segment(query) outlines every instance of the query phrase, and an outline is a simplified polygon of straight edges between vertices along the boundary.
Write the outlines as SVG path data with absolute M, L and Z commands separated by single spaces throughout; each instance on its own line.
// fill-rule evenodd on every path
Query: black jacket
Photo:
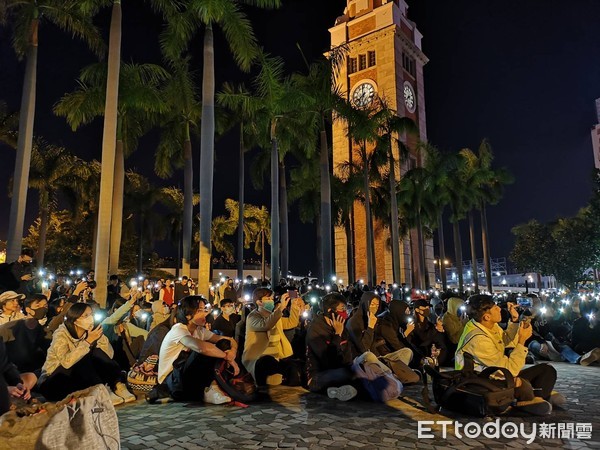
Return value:
M 346 327 L 352 346 L 352 352 L 354 357 L 362 355 L 365 351 L 370 351 L 378 355 L 376 347 L 377 345 L 375 338 L 375 329 L 368 327 L 368 322 L 369 308 L 371 300 L 375 298 L 379 300 L 379 296 L 374 292 L 363 292 L 359 305 L 353 312 L 352 316 L 346 321 Z
M 389 304 L 389 309 L 379 316 L 378 324 L 375 331 L 375 337 L 376 341 L 384 341 L 383 345 L 379 346 L 377 349 L 380 354 L 383 355 L 399 350 L 406 347 L 405 339 L 401 333 L 400 328 L 406 324 L 406 310 L 409 306 L 405 301 L 392 300 Z
M 333 327 L 326 322 L 323 314 L 318 314 L 311 323 L 307 329 L 306 342 L 307 352 L 306 367 L 308 379 L 314 378 L 315 374 L 328 370 L 350 367 L 353 359 L 347 330 L 345 328 L 341 336 L 335 334 Z

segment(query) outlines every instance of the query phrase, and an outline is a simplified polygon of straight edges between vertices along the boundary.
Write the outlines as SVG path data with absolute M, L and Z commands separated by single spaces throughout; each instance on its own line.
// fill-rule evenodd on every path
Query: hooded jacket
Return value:
M 465 303 L 462 299 L 454 297 L 448 300 L 448 309 L 442 318 L 444 329 L 451 343 L 457 344 L 462 334 L 466 321 L 461 320 L 459 316 L 459 308 Z
M 393 300 L 389 303 L 389 310 L 381 314 L 375 332 L 375 339 L 385 341 L 384 345 L 378 347 L 378 351 L 382 354 L 390 353 L 406 347 L 403 336 L 401 333 L 400 328 L 405 325 L 407 316 L 406 311 L 408 305 L 405 301 Z
M 352 346 L 352 352 L 354 357 L 362 355 L 365 351 L 370 351 L 378 355 L 375 348 L 375 329 L 368 327 L 369 308 L 372 299 L 376 299 L 381 302 L 379 296 L 374 292 L 369 291 L 362 294 L 359 305 L 354 311 L 352 315 L 346 322 L 346 327 Z
M 348 330 L 344 329 L 341 336 L 335 334 L 334 328 L 326 322 L 323 314 L 318 314 L 308 327 L 306 338 L 307 356 L 306 363 L 307 379 L 310 380 L 318 373 L 328 370 L 350 367 L 353 361 L 351 349 L 351 344 L 348 339 Z

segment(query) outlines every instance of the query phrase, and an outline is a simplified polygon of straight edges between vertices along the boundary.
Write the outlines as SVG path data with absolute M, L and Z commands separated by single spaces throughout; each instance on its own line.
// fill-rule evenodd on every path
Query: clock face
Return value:
M 410 83 L 407 80 L 405 83 L 404 81 L 403 92 L 405 105 L 407 109 L 410 113 L 414 113 L 416 109 L 416 96 L 414 91 Z
M 371 83 L 367 82 L 363 82 L 357 86 L 352 95 L 352 100 L 356 107 L 360 108 L 364 108 L 368 106 L 373 102 L 375 95 L 375 88 Z

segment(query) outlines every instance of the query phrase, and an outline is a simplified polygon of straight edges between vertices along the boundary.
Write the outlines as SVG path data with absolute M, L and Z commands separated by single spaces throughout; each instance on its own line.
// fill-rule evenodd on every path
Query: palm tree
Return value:
M 85 41 L 90 48 L 99 55 L 103 53 L 104 47 L 98 31 L 91 21 L 97 7 L 89 2 L 81 2 L 73 0 L 4 0 L 0 12 L 0 23 L 8 22 L 13 25 L 13 47 L 19 59 L 26 58 L 26 63 L 20 112 L 16 162 L 12 190 L 13 194 L 10 213 L 7 252 L 7 260 L 11 261 L 17 258 L 20 253 L 27 196 L 28 180 L 32 150 L 36 92 L 38 41 L 39 28 L 42 23 L 48 22 L 69 33 Z
M 345 177 L 358 173 L 362 174 L 362 192 L 365 211 L 367 258 L 367 275 L 368 283 L 372 286 L 376 284 L 374 237 L 370 198 L 371 186 L 376 180 L 380 183 L 380 169 L 387 161 L 387 156 L 381 147 L 374 146 L 379 138 L 378 129 L 377 111 L 376 107 L 365 108 L 361 109 L 356 107 L 349 102 L 340 99 L 336 107 L 337 119 L 345 121 L 347 128 L 347 134 L 353 143 L 353 160 L 340 163 L 339 168 Z
M 484 139 L 481 143 L 476 154 L 471 149 L 463 149 L 460 153 L 465 162 L 464 168 L 464 172 L 472 178 L 472 199 L 471 208 L 475 207 L 480 210 L 482 232 L 481 230 L 484 258 L 484 263 L 486 274 L 487 288 L 489 292 L 492 292 L 492 277 L 490 259 L 487 221 L 486 204 L 497 204 L 501 198 L 504 185 L 512 183 L 514 178 L 503 168 L 495 170 L 492 168 L 493 154 L 491 147 L 488 141 Z M 472 213 L 472 209 L 469 213 L 470 226 L 473 222 Z M 472 240 L 472 246 L 474 241 L 474 230 L 471 230 Z
M 39 212 L 40 222 L 37 261 L 40 266 L 44 266 L 44 259 L 49 217 L 56 207 L 58 191 L 65 187 L 72 189 L 80 180 L 85 182 L 90 174 L 86 163 L 68 152 L 65 148 L 48 144 L 43 139 L 37 138 L 34 142 L 32 150 L 31 168 L 29 178 L 29 184 L 31 188 L 38 190 L 39 196 Z
M 409 151 L 402 138 L 406 139 L 406 134 L 415 135 L 417 132 L 417 127 L 411 119 L 398 116 L 396 111 L 389 107 L 385 100 L 380 99 L 377 117 L 379 124 L 379 132 L 380 136 L 377 143 L 387 153 L 388 163 L 388 192 L 390 203 L 390 226 L 392 257 L 392 262 L 394 282 L 400 282 L 401 278 L 400 267 L 399 232 L 397 194 L 397 188 L 396 167 L 397 163 L 394 153 L 394 148 L 397 148 L 399 163 L 408 156 Z
M 229 83 L 225 83 L 221 92 L 217 93 L 217 103 L 227 110 L 227 123 L 231 126 L 238 122 L 240 135 L 239 148 L 238 201 L 237 252 L 237 278 L 243 279 L 244 253 L 244 205 L 245 183 L 245 155 L 246 149 L 252 147 L 256 142 L 257 131 L 255 119 L 260 107 L 258 103 L 251 100 L 250 93 L 243 85 L 235 86 Z
M 193 165 L 191 135 L 191 130 L 197 128 L 200 117 L 200 104 L 193 74 L 189 70 L 189 57 L 170 61 L 171 75 L 163 90 L 164 100 L 167 106 L 167 113 L 160 119 L 161 125 L 161 138 L 157 149 L 155 161 L 155 173 L 164 178 L 171 176 L 173 172 L 173 166 L 183 166 L 184 171 L 183 238 L 183 261 L 178 258 L 177 269 L 182 263 L 183 275 L 190 276 L 190 269 L 192 238 L 193 210 Z
M 254 243 L 254 252 L 261 257 L 261 279 L 266 281 L 266 246 L 271 245 L 273 241 L 271 233 L 273 229 L 271 222 L 272 218 L 269 212 L 265 206 L 259 207 L 251 205 L 246 205 L 244 209 L 245 219 L 245 226 L 248 230 L 248 235 L 246 233 L 245 244 L 248 248 L 251 243 Z
M 109 269 L 113 274 L 118 272 L 122 227 L 124 182 L 125 178 L 124 159 L 136 149 L 138 140 L 156 120 L 155 116 L 164 112 L 166 108 L 161 96 L 160 85 L 168 78 L 168 74 L 162 67 L 152 64 L 140 64 L 131 63 L 120 65 L 119 99 L 117 109 L 117 122 L 115 154 L 114 186 L 112 197 L 112 214 L 110 234 L 110 258 Z M 55 114 L 66 117 L 67 121 L 73 130 L 91 122 L 105 111 L 107 68 L 106 64 L 98 63 L 84 68 L 80 75 L 79 86 L 74 92 L 64 95 L 54 107 Z
M 332 183 L 332 215 L 335 226 L 343 227 L 346 235 L 346 255 L 348 279 L 350 283 L 355 280 L 354 251 L 353 228 L 354 204 L 362 182 L 362 177 L 351 174 L 343 178 L 339 177 L 334 174 L 331 179 Z
M 280 0 L 217 0 L 213 1 L 201 0 L 181 0 L 175 3 L 163 0 L 151 0 L 154 7 L 163 13 L 167 22 L 166 27 L 161 36 L 162 49 L 169 58 L 174 59 L 181 55 L 199 28 L 204 27 L 202 100 L 200 178 L 200 223 L 199 292 L 208 296 L 211 275 L 210 270 L 211 251 L 210 238 L 212 219 L 215 120 L 214 113 L 215 80 L 214 65 L 213 25 L 221 26 L 236 61 L 242 69 L 248 70 L 258 51 L 250 23 L 241 9 L 241 5 L 248 4 L 262 8 L 279 7 Z
M 334 273 L 332 234 L 333 230 L 332 221 L 332 204 L 330 159 L 327 130 L 332 121 L 332 113 L 341 94 L 340 87 L 336 85 L 332 86 L 332 81 L 337 75 L 346 55 L 346 48 L 338 47 L 331 50 L 326 58 L 322 58 L 308 66 L 308 71 L 306 75 L 295 74 L 292 78 L 293 85 L 308 96 L 307 111 L 311 112 L 319 134 L 320 213 L 319 217 L 320 229 L 317 234 L 320 238 L 320 254 L 319 261 L 322 261 L 318 277 L 327 281 Z

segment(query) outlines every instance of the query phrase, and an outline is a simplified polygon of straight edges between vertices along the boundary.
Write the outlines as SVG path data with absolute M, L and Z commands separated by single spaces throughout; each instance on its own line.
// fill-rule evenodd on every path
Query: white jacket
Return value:
M 455 359 L 455 367 L 458 371 L 464 367 L 464 353 L 469 353 L 474 357 L 475 370 L 480 371 L 488 367 L 501 367 L 507 369 L 516 377 L 523 368 L 528 351 L 526 347 L 518 343 L 518 337 L 519 323 L 509 323 L 505 332 L 497 323 L 491 330 L 472 319 L 466 324 L 458 344 Z M 505 348 L 515 347 L 509 357 L 505 356 Z
M 40 384 L 56 370 L 56 369 L 61 366 L 68 370 L 90 352 L 90 344 L 83 339 L 77 339 L 72 337 L 64 324 L 61 324 L 52 336 L 52 341 L 48 350 L 46 360 L 42 368 L 42 372 L 38 383 Z M 113 349 L 106 336 L 102 335 L 95 345 L 112 359 L 114 354 Z

